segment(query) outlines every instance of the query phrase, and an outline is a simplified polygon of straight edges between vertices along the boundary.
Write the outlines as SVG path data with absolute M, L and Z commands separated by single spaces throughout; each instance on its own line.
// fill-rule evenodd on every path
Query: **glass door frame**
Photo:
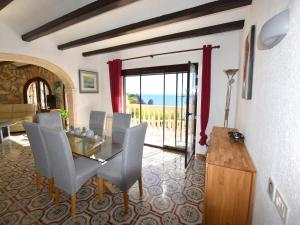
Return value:
M 123 110 L 125 113 L 126 109 L 126 77 L 132 76 L 139 77 L 140 83 L 140 92 L 139 94 L 141 99 L 142 87 L 142 76 L 146 76 L 158 74 L 162 74 L 164 76 L 163 103 L 163 137 L 163 141 L 162 146 L 159 146 L 145 143 L 146 146 L 154 147 L 164 149 L 170 150 L 182 153 L 186 153 L 184 151 L 188 151 L 187 150 L 186 146 L 183 151 L 175 147 L 169 146 L 164 145 L 165 139 L 165 78 L 166 74 L 172 73 L 176 73 L 176 83 L 178 83 L 178 73 L 187 73 L 187 77 L 189 73 L 189 63 L 185 63 L 187 64 L 168 65 L 164 66 L 150 67 L 141 68 L 129 69 L 122 70 L 123 82 Z M 178 84 L 176 84 L 176 113 L 177 115 L 177 94 Z M 198 63 L 193 63 L 195 66 L 197 72 L 198 64 Z M 141 114 L 142 107 L 141 109 L 142 105 L 140 101 L 139 106 L 140 104 L 140 112 Z M 175 139 L 176 137 L 177 129 L 175 131 Z M 188 100 L 187 99 L 186 106 L 188 106 L 188 101 Z M 195 105 L 195 110 L 197 109 L 197 105 Z M 140 121 L 140 123 L 142 119 L 140 114 Z M 197 102 L 197 94 L 196 96 L 196 104 Z M 187 123 L 186 126 L 186 130 L 188 126 L 188 124 Z M 186 136 L 185 138 L 185 142 L 187 142 Z M 176 120 L 177 120 L 177 116 L 176 115 Z M 176 126 L 177 128 L 177 123 L 176 122 Z M 189 85 L 188 82 L 187 85 Z M 195 136 L 194 139 L 195 141 Z
M 198 65 L 190 62 L 188 63 L 189 67 L 189 71 L 187 75 L 187 93 L 186 112 L 186 126 L 185 143 L 186 145 L 185 150 L 186 148 L 185 155 L 185 169 L 188 166 L 192 158 L 195 154 L 196 135 L 197 117 L 197 106 L 198 86 Z M 193 134 L 194 132 L 193 141 L 192 147 L 193 151 L 191 154 L 191 156 L 189 159 L 187 158 L 188 150 L 188 138 L 189 132 L 188 128 L 189 124 L 188 122 L 189 120 L 189 116 L 191 115 L 194 114 L 194 127 Z M 195 101 L 194 112 L 190 112 L 189 105 L 191 100 L 189 96 L 190 96 L 191 90 L 190 84 L 191 74 L 191 66 L 194 66 L 194 73 L 195 81 L 194 79 L 195 85 Z

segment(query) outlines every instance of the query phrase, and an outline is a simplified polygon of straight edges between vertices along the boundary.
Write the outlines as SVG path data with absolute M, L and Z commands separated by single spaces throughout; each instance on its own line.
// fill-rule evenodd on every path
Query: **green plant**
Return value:
M 62 119 L 66 120 L 69 116 L 69 114 L 67 110 L 63 109 L 59 109 L 59 111 L 61 115 Z

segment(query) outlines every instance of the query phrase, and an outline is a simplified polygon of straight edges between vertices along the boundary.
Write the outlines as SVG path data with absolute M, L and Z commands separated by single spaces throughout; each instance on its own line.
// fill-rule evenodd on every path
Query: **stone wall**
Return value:
M 20 67 L 19 68 L 13 64 L 7 64 L 0 66 L 0 103 L 6 104 L 24 103 L 24 99 L 23 94 L 24 86 L 28 80 L 38 77 L 42 78 L 47 81 L 50 86 L 52 94 L 56 94 L 59 103 L 58 107 L 63 107 L 63 102 L 62 83 L 60 79 L 56 75 L 49 71 L 41 67 L 31 65 Z M 56 86 L 60 82 L 61 86 L 60 88 Z

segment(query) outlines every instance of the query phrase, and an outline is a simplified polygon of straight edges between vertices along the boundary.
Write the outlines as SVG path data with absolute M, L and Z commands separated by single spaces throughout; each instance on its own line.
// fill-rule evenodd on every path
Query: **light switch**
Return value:
M 276 189 L 275 194 L 275 196 L 274 203 L 281 218 L 284 224 L 287 224 L 288 210 L 288 208 L 284 200 L 278 190 L 279 189 Z

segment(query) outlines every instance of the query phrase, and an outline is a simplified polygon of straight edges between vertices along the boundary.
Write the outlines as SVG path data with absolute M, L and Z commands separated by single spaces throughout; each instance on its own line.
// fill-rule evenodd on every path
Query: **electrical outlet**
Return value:
M 288 223 L 287 222 L 288 210 L 288 208 L 285 202 L 284 201 L 284 200 L 278 190 L 279 189 L 276 189 L 274 203 L 281 218 L 284 224 Z
M 269 178 L 268 185 L 268 193 L 271 200 L 271 201 L 275 201 L 274 200 L 275 186 L 273 181 L 272 178 Z

